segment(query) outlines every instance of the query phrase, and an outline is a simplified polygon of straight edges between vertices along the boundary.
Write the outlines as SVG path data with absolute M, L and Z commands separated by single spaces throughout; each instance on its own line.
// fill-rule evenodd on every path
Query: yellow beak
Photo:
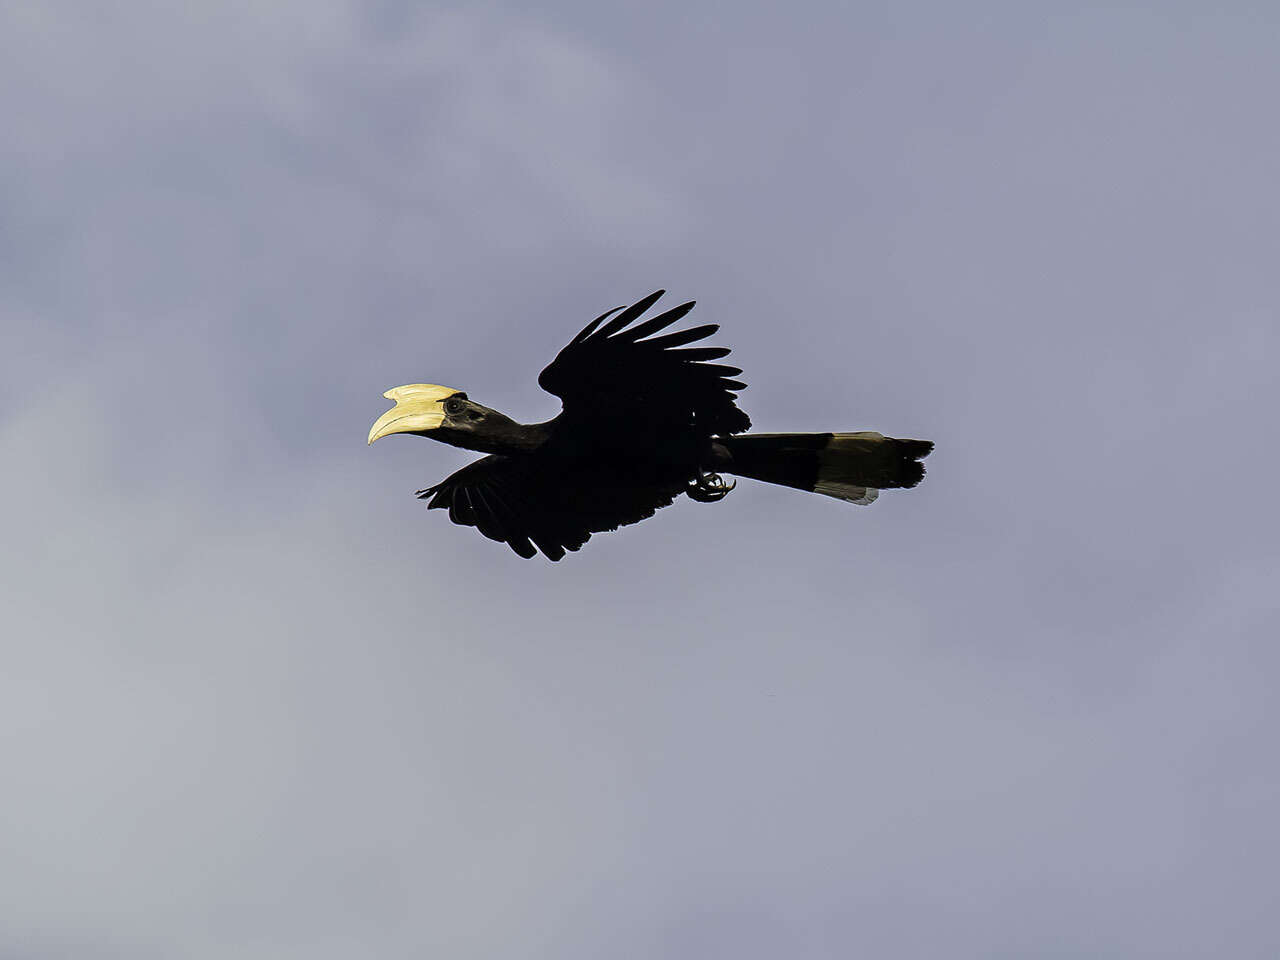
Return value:
M 374 422 L 368 435 L 369 444 L 382 437 L 396 433 L 415 433 L 433 430 L 441 426 L 445 418 L 443 400 L 461 391 L 444 386 L 429 384 L 411 384 L 393 388 L 385 392 L 383 396 L 394 401 L 395 405 Z

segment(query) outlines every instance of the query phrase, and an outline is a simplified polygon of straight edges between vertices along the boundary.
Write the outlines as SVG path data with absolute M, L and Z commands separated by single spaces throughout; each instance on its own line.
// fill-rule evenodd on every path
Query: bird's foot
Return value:
M 716 502 L 724 498 L 730 491 L 736 487 L 736 479 L 726 482 L 719 474 L 713 473 L 706 474 L 699 472 L 695 480 L 687 486 L 686 493 L 693 500 L 706 503 Z

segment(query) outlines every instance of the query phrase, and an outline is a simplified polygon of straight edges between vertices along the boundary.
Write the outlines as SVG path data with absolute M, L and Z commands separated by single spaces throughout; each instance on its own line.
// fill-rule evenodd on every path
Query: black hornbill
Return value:
M 880 489 L 914 487 L 925 473 L 920 460 L 934 448 L 931 441 L 889 438 L 875 432 L 842 433 L 744 434 L 751 420 L 736 404 L 739 368 L 712 363 L 730 353 L 728 347 L 686 347 L 718 331 L 713 323 L 654 337 L 690 312 L 692 301 L 647 320 L 636 322 L 664 293 L 659 290 L 628 307 L 611 310 L 589 323 L 540 374 L 539 385 L 562 400 L 562 413 L 548 422 L 522 425 L 451 388 L 423 383 L 396 387 L 383 394 L 396 404 L 372 425 L 367 442 L 395 433 L 414 434 L 489 454 L 416 495 L 432 508 L 447 508 L 452 522 L 474 527 L 528 559 L 540 551 L 553 562 L 580 548 L 593 534 L 647 519 L 682 493 L 704 503 L 719 500 L 733 488 L 719 474 L 731 474 L 811 491 L 857 504 L 871 504 Z

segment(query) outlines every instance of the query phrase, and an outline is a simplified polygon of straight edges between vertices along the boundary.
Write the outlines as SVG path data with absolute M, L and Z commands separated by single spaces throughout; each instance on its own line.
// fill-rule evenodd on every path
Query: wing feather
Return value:
M 730 348 L 722 347 L 699 347 L 667 351 L 670 355 L 684 362 L 692 363 L 723 358 L 731 352 Z M 702 370 L 711 369 L 708 367 L 703 367 Z
M 506 543 L 522 558 L 534 557 L 539 550 L 552 561 L 563 559 L 567 551 L 577 551 L 593 534 L 640 521 L 671 502 L 682 486 L 672 489 L 643 484 L 611 488 L 607 493 L 599 488 L 598 477 L 556 475 L 553 480 L 535 455 L 521 456 L 492 455 L 473 462 L 432 487 L 419 492 L 419 498 L 427 500 L 428 509 L 446 509 L 453 523 L 477 528 L 485 537 Z
M 718 324 L 706 324 L 657 337 L 653 337 L 641 342 L 644 347 L 658 349 L 668 349 L 694 342 L 712 335 L 720 330 Z
M 619 335 L 619 339 L 623 339 L 634 342 L 650 335 L 671 325 L 684 316 L 694 307 L 696 301 L 689 301 L 626 330 Z
M 645 312 L 664 294 L 665 290 L 658 290 L 628 307 L 621 313 L 609 321 L 595 333 L 597 337 L 607 338 L 640 317 Z
M 692 301 L 631 327 L 664 294 L 660 289 L 619 312 L 613 311 L 598 318 L 571 341 L 541 373 L 538 384 L 562 400 L 567 420 L 611 431 L 652 428 L 656 424 L 696 424 L 696 430 L 708 436 L 738 433 L 750 428 L 750 418 L 737 407 L 735 393 L 746 385 L 732 378 L 742 372 L 739 368 L 706 363 L 729 355 L 729 348 L 706 346 L 675 350 L 704 339 L 719 331 L 715 323 L 650 337 L 686 315 L 693 306 Z
M 591 335 L 594 330 L 607 318 L 613 314 L 624 309 L 624 306 L 619 306 L 607 311 L 596 318 L 592 321 L 577 334 L 571 342 L 571 344 L 576 344 L 581 342 Z

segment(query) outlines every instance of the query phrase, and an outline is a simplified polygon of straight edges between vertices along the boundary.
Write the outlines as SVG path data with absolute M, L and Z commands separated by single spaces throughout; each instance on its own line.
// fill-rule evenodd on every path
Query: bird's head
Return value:
M 496 434 L 505 433 L 506 429 L 517 425 L 502 414 L 469 400 L 466 394 L 453 388 L 430 384 L 411 384 L 392 388 L 383 394 L 396 404 L 375 421 L 368 434 L 368 443 L 392 434 L 403 433 L 428 437 L 456 446 L 482 451 L 494 449 L 492 441 Z

